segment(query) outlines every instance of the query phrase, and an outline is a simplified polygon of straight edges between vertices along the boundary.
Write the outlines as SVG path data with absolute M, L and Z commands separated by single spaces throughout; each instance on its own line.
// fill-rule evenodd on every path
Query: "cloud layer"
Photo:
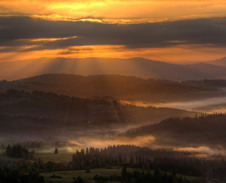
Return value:
M 24 47 L 23 51 L 53 49 L 61 49 L 67 47 L 75 46 L 98 45 L 122 45 L 128 48 L 155 48 L 170 47 L 180 45 L 203 45 L 213 47 L 226 47 L 226 18 L 185 20 L 170 22 L 155 23 L 135 24 L 120 25 L 118 24 L 109 24 L 86 22 L 56 21 L 52 21 L 40 19 L 35 19 L 27 17 L 0 17 L 0 46 L 2 46 L 2 52 L 9 50 L 10 51 L 9 47 L 20 47 L 20 51 L 22 47 Z

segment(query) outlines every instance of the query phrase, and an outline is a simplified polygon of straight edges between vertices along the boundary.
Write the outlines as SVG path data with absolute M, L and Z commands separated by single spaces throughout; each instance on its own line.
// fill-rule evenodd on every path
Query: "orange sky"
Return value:
M 85 0 L 81 1 L 75 0 L 15 0 L 11 1 L 5 0 L 0 0 L 0 17 L 8 17 L 12 16 L 17 17 L 23 16 L 54 21 L 64 21 L 75 22 L 80 21 L 97 22 L 101 24 L 123 24 L 120 26 L 125 26 L 125 24 L 135 24 L 159 22 L 167 22 L 206 18 L 226 17 L 226 0 L 138 0 Z M 22 45 L 18 44 L 12 48 L 11 45 L 0 45 L 0 60 L 5 61 L 29 59 L 45 57 L 55 58 L 56 57 L 80 58 L 89 57 L 103 57 L 110 58 L 114 57 L 121 58 L 140 57 L 176 63 L 180 63 L 197 62 L 218 59 L 226 56 L 224 46 L 214 45 L 210 46 L 205 44 L 203 40 L 199 43 L 180 44 L 161 47 L 156 46 L 131 48 L 127 45 L 115 43 L 116 44 L 106 44 L 109 42 L 98 44 L 94 43 L 87 45 L 70 45 L 66 47 L 51 49 L 45 48 L 36 50 L 24 51 L 22 50 L 35 47 L 45 43 L 50 43 L 56 41 L 69 39 L 72 37 L 76 39 L 77 35 L 69 35 L 64 37 L 58 38 L 51 37 L 27 38 L 16 39 L 20 41 L 24 39 L 28 42 L 33 42 L 33 44 Z M 5 28 L 0 25 L 0 30 Z M 140 35 L 139 30 L 136 35 Z M 205 33 L 205 29 L 202 31 Z
M 80 19 L 91 19 L 104 21 L 111 22 L 126 22 L 157 21 L 172 20 L 196 18 L 205 17 L 220 17 L 225 16 L 226 8 L 226 1 L 224 0 L 152 0 L 84 0 L 80 1 L 76 0 L 15 0 L 11 1 L 5 0 L 0 0 L 0 15 L 26 15 L 46 18 L 57 19 L 79 20 Z
M 63 49 L 45 50 L 32 51 L 28 52 L 22 52 L 18 54 L 17 52 L 9 52 L 0 54 L 0 60 L 4 61 L 27 60 L 42 58 L 54 58 L 58 57 L 75 58 L 99 57 L 102 58 L 130 58 L 137 57 L 150 58 L 148 59 L 163 61 L 172 63 L 187 64 L 200 62 L 211 61 L 222 58 L 226 56 L 225 52 L 225 48 L 211 48 L 199 46 L 190 47 L 182 46 L 178 46 L 170 48 L 150 48 L 132 49 L 128 49 L 123 46 L 117 45 L 113 46 L 107 45 L 102 46 L 79 46 L 71 47 Z

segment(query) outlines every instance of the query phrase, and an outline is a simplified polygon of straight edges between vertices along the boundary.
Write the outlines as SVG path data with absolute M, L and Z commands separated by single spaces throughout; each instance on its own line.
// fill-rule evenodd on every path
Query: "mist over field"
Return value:
M 226 101 L 226 97 L 215 97 L 211 98 L 196 100 L 179 102 L 175 102 L 157 103 L 151 103 L 143 101 L 121 101 L 122 103 L 134 105 L 139 106 L 149 107 L 147 106 L 163 107 L 171 108 L 182 109 L 192 111 L 206 112 L 210 113 L 214 113 L 218 112 L 220 113 L 224 113 L 226 112 L 225 105 L 226 105 L 224 102 Z
M 169 81 L 165 80 L 145 79 L 126 76 L 108 75 L 86 76 L 58 74 L 48 74 L 15 81 L 4 81 L 0 82 L 1 98 L 0 104 L 1 134 L 0 138 L 2 142 L 7 141 L 12 142 L 21 141 L 49 141 L 53 143 L 58 141 L 64 143 L 76 142 L 79 147 L 104 147 L 117 144 L 125 145 L 127 144 L 148 147 L 187 148 L 189 147 L 198 149 L 203 146 L 210 148 L 214 144 L 207 139 L 203 141 L 202 132 L 197 131 L 200 135 L 192 137 L 188 133 L 189 144 L 185 143 L 180 135 L 182 128 L 175 131 L 168 137 L 164 135 L 163 131 L 177 126 L 171 124 L 163 125 L 163 129 L 158 130 L 154 133 L 150 131 L 146 135 L 137 133 L 134 137 L 125 135 L 128 131 L 141 128 L 146 125 L 164 124 L 164 120 L 173 119 L 199 118 L 208 114 L 225 113 L 224 103 L 226 96 L 225 88 L 226 82 L 223 80 L 206 80 L 182 82 Z M 220 142 L 213 148 L 219 150 L 224 150 L 224 143 L 212 132 L 211 136 Z M 191 125 L 186 130 L 192 129 L 197 127 Z M 112 84 L 111 87 L 104 87 L 107 83 Z M 210 128 L 215 122 L 209 126 L 205 123 L 206 128 Z M 219 131 L 225 126 L 219 126 Z M 178 140 L 173 136 L 178 136 Z

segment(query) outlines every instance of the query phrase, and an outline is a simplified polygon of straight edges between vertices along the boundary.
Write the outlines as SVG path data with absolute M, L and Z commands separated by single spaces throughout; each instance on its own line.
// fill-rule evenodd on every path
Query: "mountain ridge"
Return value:
M 161 61 L 156 61 L 143 58 L 140 57 L 128 59 L 110 58 L 96 58 L 91 58 L 71 59 L 63 58 L 59 58 L 51 60 L 44 58 L 41 60 L 9 62 L 4 62 L 0 63 L 0 79 L 12 80 L 16 80 L 29 77 L 36 75 L 49 74 L 64 74 L 89 75 L 119 75 L 134 76 L 144 78 L 164 79 L 178 81 L 192 80 L 211 79 L 226 79 L 225 67 L 218 65 L 214 65 L 209 62 L 202 63 L 189 65 L 175 64 L 165 62 Z
M 98 96 L 101 97 L 108 96 L 113 97 L 117 99 L 128 100 L 144 101 L 157 102 L 161 102 L 183 100 L 190 100 L 194 99 L 207 98 L 213 96 L 220 96 L 225 95 L 225 92 L 221 91 L 216 87 L 210 87 L 196 84 L 195 85 L 193 81 L 191 84 L 187 83 L 164 80 L 149 79 L 145 79 L 134 77 L 115 75 L 105 75 L 83 76 L 78 75 L 58 74 L 49 74 L 45 75 L 42 75 L 15 81 L 0 81 L 0 91 L 6 92 L 9 89 L 14 89 L 28 91 L 40 90 L 42 91 L 51 92 L 59 94 L 85 98 Z

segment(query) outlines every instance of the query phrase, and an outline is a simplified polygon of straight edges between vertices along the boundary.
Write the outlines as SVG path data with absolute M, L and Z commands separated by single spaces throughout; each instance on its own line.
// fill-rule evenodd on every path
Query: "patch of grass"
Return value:
M 179 176 L 183 176 L 184 177 L 193 183 L 200 183 L 204 181 L 202 177 L 192 176 L 185 175 L 183 174 L 184 175 L 180 174 L 176 174 Z
M 73 153 L 61 153 L 57 154 L 51 153 L 35 153 L 34 157 L 37 159 L 39 158 L 43 161 L 45 162 L 49 161 L 58 162 L 69 162 L 73 159 L 72 158 Z
M 69 171 L 65 171 L 46 173 L 42 173 L 42 177 L 43 175 L 47 183 L 49 182 L 56 183 L 69 183 L 73 182 L 73 178 L 77 178 L 79 176 L 84 180 L 89 183 L 94 183 L 93 178 L 96 175 L 98 175 L 106 177 L 113 176 L 111 175 L 120 176 L 121 174 L 121 167 L 116 167 L 118 168 L 106 169 L 91 169 L 90 173 L 86 173 L 86 171 L 85 170 Z M 54 174 L 61 177 L 60 179 L 52 178 L 50 177 Z M 128 171 L 132 171 L 132 169 L 128 169 Z M 113 183 L 112 181 L 111 183 Z
M 40 174 L 44 177 L 47 183 L 71 183 L 73 182 L 73 178 L 77 178 L 79 176 L 87 183 L 95 183 L 95 181 L 93 179 L 94 176 L 97 175 L 105 177 L 114 176 L 120 176 L 121 174 L 121 167 L 114 167 L 110 169 L 103 168 L 99 169 L 91 169 L 90 173 L 86 173 L 86 171 L 85 170 L 69 171 L 64 171 L 45 173 Z M 204 180 L 200 177 L 190 176 L 178 174 L 180 176 L 186 177 L 189 180 L 193 183 L 200 183 Z M 135 169 L 129 168 L 127 170 L 128 172 L 132 172 L 139 169 Z M 62 178 L 51 178 L 53 175 L 61 177 Z M 118 183 L 120 182 L 114 181 L 107 181 L 110 183 Z

